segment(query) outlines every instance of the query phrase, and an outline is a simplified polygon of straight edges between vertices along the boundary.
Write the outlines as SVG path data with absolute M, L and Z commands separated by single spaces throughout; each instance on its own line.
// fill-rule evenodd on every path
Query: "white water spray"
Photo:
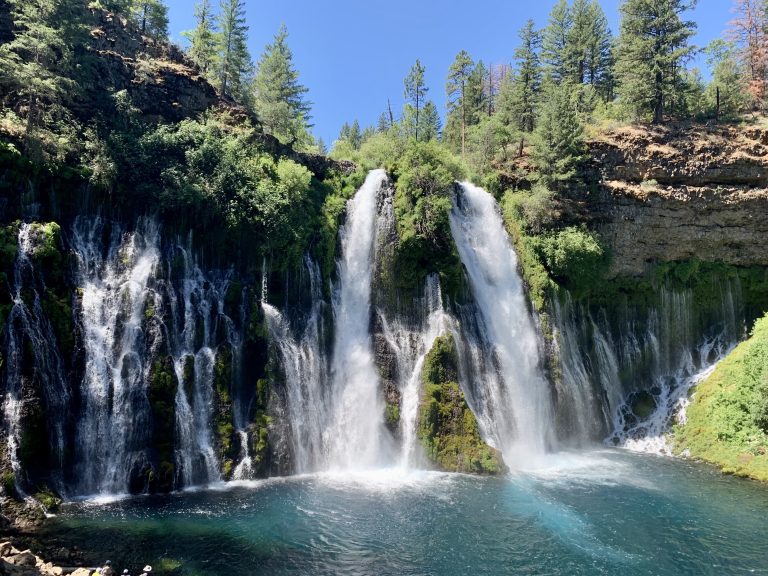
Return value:
M 484 380 L 471 388 L 479 391 L 473 398 L 473 409 L 488 440 L 500 448 L 508 465 L 522 467 L 546 451 L 552 439 L 552 418 L 548 385 L 541 372 L 537 336 L 517 267 L 517 258 L 505 229 L 496 203 L 490 194 L 470 184 L 462 184 L 450 217 L 451 231 L 469 278 L 479 315 L 476 321 L 483 340 L 493 357 L 491 364 L 497 373 L 468 374 L 469 378 L 480 378 Z

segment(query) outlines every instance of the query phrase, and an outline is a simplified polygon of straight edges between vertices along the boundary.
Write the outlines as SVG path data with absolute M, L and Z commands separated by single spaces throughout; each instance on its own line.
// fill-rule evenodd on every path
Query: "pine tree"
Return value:
M 579 163 L 584 159 L 586 150 L 584 140 L 583 126 L 576 107 L 576 95 L 573 85 L 568 82 L 558 85 L 550 82 L 547 86 L 541 112 L 533 140 L 534 145 L 532 159 L 539 173 L 542 183 L 551 189 L 562 190 L 565 183 L 575 177 Z
M 414 119 L 412 123 L 414 128 L 414 136 L 417 141 L 419 140 L 420 115 L 428 90 L 424 80 L 425 69 L 418 59 L 411 69 L 404 82 L 405 90 L 405 96 L 410 105 L 413 109 Z
M 247 47 L 247 40 L 248 26 L 246 25 L 244 0 L 220 0 L 220 13 L 218 19 L 220 31 L 218 41 L 218 87 L 223 95 L 234 98 L 242 102 L 248 99 L 246 87 L 247 79 L 251 72 L 252 66 L 251 58 Z
M 571 79 L 578 84 L 587 82 L 589 49 L 593 41 L 592 37 L 595 31 L 591 6 L 589 0 L 574 0 L 571 10 L 572 25 L 569 31 L 567 47 L 567 52 L 571 55 L 573 67 L 571 71 Z
M 542 81 L 542 71 L 539 56 L 541 41 L 541 36 L 536 30 L 533 20 L 529 20 L 519 33 L 521 42 L 515 53 L 516 68 L 513 74 L 508 76 L 502 85 L 499 96 L 499 113 L 502 117 L 502 123 L 515 131 L 521 132 L 519 153 L 521 154 L 525 145 L 525 134 L 530 134 L 534 131 L 537 104 Z
M 613 68 L 614 64 L 613 57 L 613 37 L 609 27 L 607 18 L 598 0 L 593 0 L 589 6 L 590 14 L 589 18 L 592 28 L 586 48 L 586 81 L 595 88 L 604 101 L 608 102 L 613 99 L 614 85 Z
M 446 92 L 448 97 L 448 123 L 457 118 L 461 129 L 461 154 L 464 155 L 466 150 L 466 131 L 468 122 L 467 105 L 467 90 L 469 81 L 475 65 L 473 60 L 467 52 L 462 50 L 456 57 L 449 70 Z
M 132 9 L 132 14 L 143 34 L 149 34 L 156 37 L 164 39 L 168 37 L 168 9 L 162 0 L 139 0 L 134 2 Z
M 736 119 L 741 111 L 747 106 L 750 95 L 745 82 L 745 76 L 743 68 L 739 63 L 739 55 L 732 43 L 719 39 L 710 43 L 703 51 L 707 56 L 707 63 L 711 70 L 712 80 L 706 88 L 705 97 L 709 113 L 717 120 L 725 119 L 730 120 Z
M 254 84 L 254 102 L 256 113 L 268 131 L 285 143 L 295 143 L 308 134 L 311 105 L 304 99 L 308 89 L 299 83 L 299 76 L 293 65 L 293 55 L 287 43 L 288 31 L 283 24 L 271 44 L 267 45 L 258 63 Z
M 0 46 L 0 85 L 7 98 L 19 99 L 26 104 L 26 120 L 25 139 L 27 151 L 31 152 L 36 143 L 34 135 L 36 129 L 43 121 L 45 112 L 60 105 L 67 92 L 73 88 L 73 82 L 64 75 L 70 53 L 61 31 L 54 22 L 57 8 L 56 0 L 6 0 L 10 6 L 14 27 L 14 38 Z
M 216 55 L 216 33 L 214 29 L 214 17 L 211 5 L 211 0 L 202 0 L 196 4 L 195 9 L 196 26 L 193 30 L 183 33 L 190 43 L 188 54 L 205 75 L 214 67 Z
M 438 109 L 434 102 L 428 101 L 424 106 L 422 114 L 420 118 L 420 124 L 419 131 L 422 141 L 427 141 L 439 139 L 441 134 L 442 125 Z
M 655 123 L 662 123 L 667 109 L 667 103 L 679 85 L 684 63 L 691 55 L 694 48 L 687 44 L 695 29 L 695 23 L 681 20 L 681 15 L 695 5 L 695 0 L 626 0 L 621 7 L 622 18 L 616 69 L 620 98 L 639 115 L 650 115 Z
M 363 142 L 363 138 L 359 122 L 356 119 L 351 126 L 347 135 L 347 139 L 354 150 L 359 150 Z
M 486 85 L 489 73 L 488 69 L 482 61 L 479 61 L 472 71 L 468 80 L 467 91 L 466 97 L 467 97 L 468 124 L 471 126 L 477 125 L 486 113 L 487 105 L 487 98 Z
M 573 18 L 567 0 L 559 0 L 550 13 L 549 22 L 542 35 L 542 59 L 545 65 L 547 75 L 556 83 L 573 77 L 575 69 L 575 54 L 573 50 L 571 33 L 573 26 Z

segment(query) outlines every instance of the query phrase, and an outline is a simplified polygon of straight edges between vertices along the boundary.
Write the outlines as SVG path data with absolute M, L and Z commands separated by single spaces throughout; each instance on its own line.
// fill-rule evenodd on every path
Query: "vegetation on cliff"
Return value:
M 757 322 L 750 338 L 741 344 L 724 360 L 718 365 L 712 374 L 695 388 L 691 402 L 686 411 L 685 422 L 675 427 L 673 439 L 676 452 L 717 465 L 725 472 L 749 477 L 768 482 L 768 316 Z
M 506 469 L 500 453 L 486 444 L 481 437 L 476 418 L 467 404 L 465 397 L 458 383 L 458 361 L 452 336 L 441 336 L 435 342 L 425 360 L 421 375 L 424 388 L 419 409 L 418 436 L 427 457 L 440 469 L 448 471 L 482 474 L 499 474 Z

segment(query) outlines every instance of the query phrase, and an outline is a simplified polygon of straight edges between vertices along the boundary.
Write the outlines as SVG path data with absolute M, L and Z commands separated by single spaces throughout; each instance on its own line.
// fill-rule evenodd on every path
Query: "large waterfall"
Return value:
M 335 327 L 335 338 L 331 368 L 331 389 L 333 413 L 324 435 L 329 451 L 329 464 L 334 468 L 365 468 L 386 462 L 390 455 L 384 425 L 384 407 L 379 387 L 379 377 L 374 361 L 370 329 L 371 323 L 371 282 L 376 249 L 378 205 L 379 195 L 388 177 L 382 169 L 370 172 L 362 187 L 347 205 L 347 220 L 340 233 L 342 255 L 338 263 L 339 288 L 333 300 Z
M 460 355 L 466 365 L 462 371 L 471 402 L 487 438 L 499 448 L 510 466 L 520 466 L 546 451 L 552 439 L 552 419 L 549 387 L 541 371 L 538 339 L 517 267 L 517 258 L 506 231 L 497 204 L 489 193 L 470 184 L 462 184 L 450 217 L 451 230 L 461 258 L 467 272 L 476 304 L 473 317 L 463 317 L 463 324 L 476 324 L 476 337 L 465 337 L 457 339 L 465 350 Z
M 82 405 L 75 444 L 78 466 L 76 473 L 78 494 L 127 492 L 130 477 L 146 465 L 150 426 L 150 407 L 147 395 L 148 366 L 146 352 L 149 345 L 143 326 L 147 306 L 152 306 L 157 295 L 148 286 L 160 260 L 159 245 L 159 229 L 154 221 L 142 220 L 135 232 L 123 236 L 116 226 L 112 231 L 112 239 L 107 252 L 102 251 L 105 222 L 97 219 L 79 219 L 75 226 L 72 241 L 78 260 L 78 282 L 81 288 L 83 337 L 85 349 L 85 368 L 81 389 Z

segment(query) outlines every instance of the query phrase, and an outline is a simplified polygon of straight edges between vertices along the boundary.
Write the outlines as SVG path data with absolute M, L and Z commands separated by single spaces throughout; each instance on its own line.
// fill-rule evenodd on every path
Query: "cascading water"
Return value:
M 500 448 L 509 466 L 521 466 L 545 452 L 552 440 L 550 395 L 547 384 L 541 372 L 537 335 L 525 296 L 522 281 L 517 270 L 517 258 L 505 229 L 496 203 L 490 194 L 470 184 L 462 184 L 450 216 L 450 226 L 462 262 L 466 268 L 476 305 L 473 318 L 465 318 L 462 324 L 475 324 L 477 337 L 473 338 L 465 333 L 458 338 L 464 388 L 486 439 Z
M 380 317 L 384 338 L 395 357 L 397 382 L 401 397 L 400 420 L 401 451 L 398 460 L 399 467 L 406 468 L 417 466 L 420 462 L 417 451 L 416 433 L 418 424 L 418 412 L 421 389 L 421 374 L 424 362 L 436 339 L 445 331 L 447 318 L 444 312 L 439 280 L 435 273 L 427 278 L 423 298 L 415 303 L 421 312 L 421 316 L 417 330 L 410 329 L 399 321 L 389 321 L 380 313 Z
M 177 380 L 181 384 L 177 389 L 175 405 L 176 409 L 176 438 L 177 486 L 191 486 L 218 481 L 221 477 L 213 440 L 211 423 L 214 403 L 214 375 L 218 349 L 219 324 L 223 324 L 227 344 L 232 352 L 233 367 L 236 374 L 241 346 L 241 340 L 230 319 L 224 314 L 223 305 L 229 282 L 228 273 L 216 280 L 208 279 L 195 263 L 190 249 L 179 245 L 175 247 L 178 258 L 183 264 L 180 296 L 170 286 L 170 304 L 172 313 L 171 348 Z
M 31 259 L 34 243 L 32 237 L 33 229 L 30 224 L 22 223 L 19 230 L 13 284 L 14 288 L 13 305 L 8 316 L 5 344 L 6 349 L 5 368 L 6 395 L 3 410 L 8 432 L 8 449 L 12 470 L 16 478 L 20 478 L 22 471 L 19 455 L 25 381 L 39 390 L 47 408 L 48 415 L 46 422 L 49 432 L 52 458 L 51 465 L 55 466 L 52 479 L 55 485 L 62 492 L 64 488 L 61 473 L 64 465 L 65 443 L 65 419 L 71 393 L 66 382 L 53 328 L 43 309 L 39 289 L 44 290 L 45 286 Z M 24 350 L 31 352 L 32 358 L 26 359 L 33 365 L 29 371 L 25 370 Z M 21 489 L 17 482 L 17 489 Z
M 713 304 L 707 313 L 697 310 L 692 292 L 662 287 L 658 293 L 658 305 L 648 310 L 637 310 L 618 305 L 611 317 L 605 308 L 594 312 L 573 303 L 568 294 L 555 303 L 554 314 L 563 385 L 569 404 L 560 408 L 562 433 L 580 445 L 609 436 L 609 443 L 634 450 L 661 453 L 669 453 L 665 437 L 676 415 L 686 403 L 689 390 L 745 335 L 745 318 L 738 280 L 728 279 L 720 283 L 720 302 Z
M 77 494 L 114 493 L 126 492 L 132 472 L 145 465 L 150 425 L 150 410 L 146 387 L 149 367 L 144 354 L 147 345 L 143 325 L 147 306 L 155 300 L 156 294 L 150 287 L 150 281 L 160 260 L 158 226 L 154 221 L 142 219 L 133 233 L 121 235 L 119 229 L 114 229 L 109 253 L 105 256 L 101 248 L 104 223 L 98 218 L 91 221 L 80 219 L 75 224 L 72 242 L 78 257 L 78 281 L 82 291 L 82 317 L 85 352 L 85 370 L 81 389 L 82 407 L 75 443 L 77 466 Z
M 323 310 L 325 303 L 322 297 L 322 282 L 318 265 L 307 256 L 305 266 L 309 274 L 312 302 L 311 309 L 300 336 L 296 336 L 297 331 L 278 309 L 262 300 L 262 306 L 267 322 L 273 344 L 278 350 L 285 380 L 286 402 L 286 417 L 290 431 L 291 451 L 293 456 L 294 468 L 297 473 L 305 473 L 319 470 L 323 463 L 324 446 L 322 446 L 323 432 L 331 413 L 330 401 L 326 389 L 328 371 L 325 357 L 321 349 Z
M 328 451 L 328 466 L 335 469 L 367 468 L 387 462 L 391 456 L 391 450 L 387 445 L 383 419 L 384 409 L 379 389 L 379 377 L 375 366 L 370 332 L 371 316 L 371 283 L 377 236 L 377 201 L 388 176 L 383 169 L 370 172 L 362 187 L 347 205 L 347 220 L 340 232 L 342 255 L 338 263 L 340 287 L 334 298 L 335 338 L 331 375 L 331 388 L 333 411 L 330 424 L 322 436 Z

